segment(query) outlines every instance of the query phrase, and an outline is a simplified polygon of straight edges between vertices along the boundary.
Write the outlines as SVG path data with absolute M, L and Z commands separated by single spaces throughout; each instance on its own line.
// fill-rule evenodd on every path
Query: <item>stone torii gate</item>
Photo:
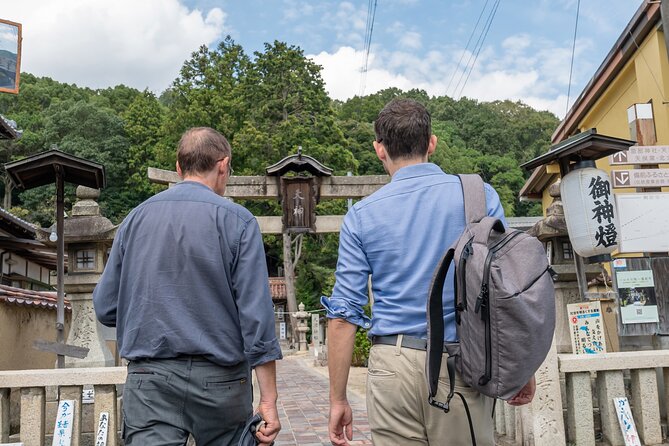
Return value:
M 261 200 L 278 200 L 283 203 L 283 216 L 256 216 L 261 232 L 265 234 L 283 234 L 284 277 L 286 284 L 288 311 L 290 317 L 293 339 L 297 333 L 297 322 L 294 316 L 298 310 L 295 294 L 294 279 L 294 267 L 299 257 L 303 233 L 335 233 L 340 231 L 344 215 L 315 215 L 315 204 L 322 199 L 339 199 L 360 198 L 371 194 L 390 181 L 390 177 L 386 175 L 362 176 L 331 176 L 331 170 L 313 158 L 302 154 L 300 148 L 298 154 L 289 156 L 266 169 L 267 176 L 232 176 L 226 187 L 225 196 L 232 199 Z M 148 177 L 151 182 L 159 184 L 172 185 L 182 181 L 176 172 L 148 167 Z M 296 191 L 304 206 L 300 221 L 296 221 L 293 214 L 295 210 L 291 200 Z M 288 176 L 289 171 L 299 175 Z M 292 245 L 296 246 L 293 254 Z
M 371 194 L 390 181 L 390 177 L 386 175 L 368 175 L 366 176 L 331 176 L 321 178 L 319 192 L 320 199 L 336 199 L 361 198 Z M 277 177 L 267 176 L 231 176 L 225 191 L 225 196 L 234 199 L 263 200 L 280 199 L 280 185 Z M 343 215 L 318 215 L 315 220 L 315 233 L 332 233 L 339 232 L 343 219 Z M 148 167 L 148 176 L 150 181 L 157 184 L 172 185 L 181 181 L 176 172 L 157 168 Z M 256 216 L 262 233 L 269 234 L 283 234 L 282 216 Z

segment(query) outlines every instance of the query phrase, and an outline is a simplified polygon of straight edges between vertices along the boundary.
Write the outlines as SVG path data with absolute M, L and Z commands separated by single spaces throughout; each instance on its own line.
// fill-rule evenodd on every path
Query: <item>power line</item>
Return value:
M 361 71 L 360 94 L 361 98 L 363 96 L 366 85 L 366 79 L 368 68 L 368 62 L 371 45 L 377 5 L 377 0 L 369 0 L 368 7 L 366 31 L 363 53 L 363 65 Z
M 453 72 L 445 91 L 448 92 L 457 72 L 458 72 L 461 63 L 465 53 L 469 48 L 472 39 L 477 29 L 481 19 L 486 9 L 489 0 L 486 0 L 484 5 L 479 15 L 475 25 L 471 32 L 465 48 L 461 55 L 459 60 Z
M 580 0 L 578 0 L 577 3 L 576 19 L 575 24 L 573 40 L 571 60 L 570 66 L 568 88 L 567 99 L 565 117 L 569 110 L 570 89 L 571 89 L 573 67 L 575 54 L 575 49 L 577 32 L 578 26 L 580 7 Z
M 489 31 L 496 15 L 499 5 L 501 0 L 496 0 L 490 13 L 488 19 L 480 37 L 479 38 L 480 44 L 477 43 L 478 48 L 475 47 L 476 53 L 473 62 L 470 67 L 466 77 L 458 95 L 457 94 L 458 100 L 462 94 L 470 76 L 474 68 Z M 465 73 L 467 70 L 465 68 Z M 471 60 L 471 54 L 470 57 Z M 457 85 L 456 88 L 457 91 Z

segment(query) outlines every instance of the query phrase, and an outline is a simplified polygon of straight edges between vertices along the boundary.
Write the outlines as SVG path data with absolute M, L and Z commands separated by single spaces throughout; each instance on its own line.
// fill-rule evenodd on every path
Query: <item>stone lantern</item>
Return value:
M 311 315 L 305 311 L 305 306 L 302 302 L 298 306 L 298 312 L 292 314 L 297 320 L 297 324 L 298 340 L 299 346 L 298 351 L 302 352 L 306 352 L 308 350 L 307 345 L 307 341 L 306 334 L 309 329 L 307 320 Z
M 99 367 L 115 365 L 113 356 L 106 344 L 103 334 L 104 329 L 97 321 L 93 306 L 92 293 L 103 271 L 117 228 L 105 217 L 101 215 L 97 200 L 100 194 L 100 190 L 78 185 L 76 192 L 77 199 L 68 218 L 64 222 L 64 238 L 65 248 L 68 255 L 68 272 L 64 279 L 64 290 L 72 306 L 72 319 L 71 326 L 67 339 L 67 344 L 90 349 L 85 359 L 66 357 L 65 367 Z M 40 238 L 50 236 L 42 231 Z

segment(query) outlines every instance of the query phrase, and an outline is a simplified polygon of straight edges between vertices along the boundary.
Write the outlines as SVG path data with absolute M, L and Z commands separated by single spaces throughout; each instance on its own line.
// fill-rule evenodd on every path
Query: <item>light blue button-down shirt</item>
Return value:
M 445 252 L 460 235 L 465 226 L 464 207 L 461 184 L 457 176 L 446 174 L 434 163 L 421 163 L 399 169 L 394 175 L 391 182 L 353 206 L 345 216 L 341 232 L 335 285 L 331 297 L 320 299 L 330 318 L 339 318 L 368 329 L 370 336 L 402 334 L 427 338 L 426 304 L 429 286 L 435 269 Z M 453 268 L 451 268 L 445 282 L 444 299 L 445 341 L 456 341 L 453 298 Z M 488 214 L 504 220 L 504 214 L 497 192 L 486 183 L 485 188 Z M 368 302 L 368 279 L 370 275 L 374 301 L 371 321 L 364 313 L 363 308 Z

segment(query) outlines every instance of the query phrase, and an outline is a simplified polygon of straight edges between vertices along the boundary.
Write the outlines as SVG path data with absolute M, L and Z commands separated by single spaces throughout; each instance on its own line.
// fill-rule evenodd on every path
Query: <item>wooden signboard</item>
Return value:
M 653 252 L 669 252 L 669 238 L 666 234 L 666 226 L 669 219 L 669 193 L 648 193 L 624 193 L 615 194 L 620 229 L 619 252 L 624 253 Z
M 629 403 L 626 397 L 620 398 L 613 398 L 614 405 L 625 444 L 627 446 L 641 446 L 640 439 L 635 426 Z
M 55 353 L 59 355 L 67 356 L 82 359 L 86 358 L 89 351 L 89 348 L 82 347 L 61 343 L 42 340 L 36 340 L 33 344 L 34 348 L 41 351 Z
M 633 169 L 631 170 L 616 170 L 612 171 L 612 180 L 614 188 L 641 187 L 645 188 L 669 186 L 669 169 Z
M 626 151 L 621 151 L 609 156 L 609 161 L 610 165 L 643 164 L 660 164 L 669 163 L 669 146 L 661 146 L 632 146 Z
M 95 439 L 95 446 L 106 446 L 107 444 L 108 433 L 109 419 L 109 412 L 101 412 Z
M 315 232 L 315 223 L 316 191 L 315 184 L 316 178 L 312 177 L 292 177 L 294 178 L 281 177 L 282 191 L 282 197 L 284 228 L 289 232 Z
M 74 420 L 75 402 L 74 400 L 61 400 L 58 406 L 56 417 L 56 422 L 55 422 L 52 446 L 70 446 L 72 438 L 72 429 Z

